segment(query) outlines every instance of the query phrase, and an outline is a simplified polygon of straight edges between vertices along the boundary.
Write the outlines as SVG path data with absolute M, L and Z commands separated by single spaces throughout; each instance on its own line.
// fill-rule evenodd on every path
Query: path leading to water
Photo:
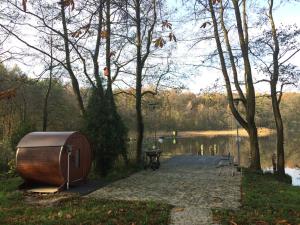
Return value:
M 177 156 L 161 164 L 160 170 L 155 171 L 149 170 L 137 173 L 125 179 L 117 181 L 90 194 L 89 196 L 99 198 L 125 200 L 144 200 L 163 201 L 175 206 L 171 213 L 171 225 L 208 225 L 213 224 L 211 209 L 218 207 L 234 209 L 238 208 L 240 204 L 240 186 L 241 178 L 240 174 L 235 172 L 235 176 L 232 176 L 232 171 L 236 171 L 230 166 L 221 167 L 221 175 L 219 175 L 219 168 L 215 168 L 223 157 L 213 156 Z

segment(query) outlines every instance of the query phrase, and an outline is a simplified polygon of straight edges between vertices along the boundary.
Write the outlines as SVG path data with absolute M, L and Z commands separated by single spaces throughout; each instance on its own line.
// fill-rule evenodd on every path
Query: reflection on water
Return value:
M 292 177 L 292 181 L 293 185 L 298 186 L 300 186 L 300 169 L 298 168 L 286 168 L 285 170 L 287 174 L 291 176 Z
M 237 148 L 236 137 L 228 137 L 218 136 L 216 137 L 207 137 L 185 138 L 179 138 L 175 141 L 171 138 L 164 139 L 163 143 L 156 143 L 163 151 L 163 157 L 167 158 L 176 155 L 186 154 L 207 155 L 225 155 L 230 154 L 234 156 L 236 163 L 237 161 Z M 285 151 L 286 169 L 286 173 L 292 176 L 293 180 L 293 185 L 300 185 L 300 153 L 299 149 L 300 143 L 299 134 L 295 134 L 291 135 L 287 135 L 285 143 Z M 261 155 L 261 164 L 263 169 L 272 168 L 272 154 L 276 152 L 276 140 L 274 136 L 270 136 L 268 137 L 264 137 L 259 140 Z M 240 161 L 241 165 L 246 167 L 249 166 L 249 142 L 247 138 L 241 138 L 240 143 Z
M 292 180 L 292 184 L 295 186 L 300 186 L 300 168 L 285 168 L 285 172 L 290 176 L 291 176 Z M 264 169 L 264 172 L 273 172 L 272 168 L 266 168 L 268 169 Z

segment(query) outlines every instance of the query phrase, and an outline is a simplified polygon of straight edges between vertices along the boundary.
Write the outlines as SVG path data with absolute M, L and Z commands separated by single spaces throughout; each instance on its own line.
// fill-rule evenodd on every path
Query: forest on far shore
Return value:
M 226 95 L 222 93 L 216 93 L 212 92 L 196 94 L 183 90 L 165 90 L 156 95 L 146 95 L 143 100 L 143 112 L 145 123 L 145 132 L 155 130 L 166 131 L 179 130 L 183 131 L 200 130 L 218 130 L 231 129 L 236 127 L 235 121 L 229 110 Z M 45 98 L 49 83 L 47 79 L 41 80 L 31 79 L 27 77 L 17 68 L 8 71 L 3 65 L 0 65 L 0 91 L 13 87 L 17 87 L 15 96 L 11 98 L 2 100 L 0 106 L 0 147 L 2 151 L 5 142 L 22 126 L 30 127 L 35 130 L 42 130 L 45 117 L 43 107 L 45 103 Z M 80 130 L 82 126 L 82 119 L 70 84 L 67 84 L 58 79 L 53 79 L 48 101 L 47 118 L 47 131 L 56 131 Z M 282 99 L 281 110 L 285 126 L 289 130 L 294 130 L 298 127 L 300 112 L 300 93 L 285 93 Z M 135 132 L 135 123 L 136 119 L 135 112 L 135 98 L 130 94 L 134 90 L 124 90 L 124 93 L 115 95 L 118 110 L 131 135 Z M 260 94 L 257 98 L 256 119 L 258 127 L 274 128 L 275 124 L 273 120 L 271 101 L 266 95 Z M 81 89 L 86 105 L 89 94 L 89 89 Z

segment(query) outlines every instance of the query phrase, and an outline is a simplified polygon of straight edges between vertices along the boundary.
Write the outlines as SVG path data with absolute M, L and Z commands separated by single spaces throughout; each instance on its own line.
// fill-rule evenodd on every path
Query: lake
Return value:
M 187 154 L 202 155 L 226 155 L 229 153 L 234 156 L 235 161 L 237 162 L 237 138 L 230 136 L 218 136 L 212 137 L 200 136 L 202 137 L 184 138 L 164 138 L 163 143 L 156 143 L 163 151 L 162 158 L 168 158 L 177 155 Z M 286 135 L 285 146 L 286 173 L 292 176 L 293 185 L 300 186 L 300 141 L 299 137 L 300 133 L 295 133 Z M 269 171 L 272 167 L 272 155 L 276 150 L 276 140 L 275 136 L 269 136 L 265 137 L 260 137 L 259 139 L 261 159 L 261 165 L 264 171 Z M 249 143 L 248 138 L 240 138 L 240 165 L 245 167 L 249 166 Z M 154 139 L 148 139 L 148 145 L 150 146 L 154 144 Z

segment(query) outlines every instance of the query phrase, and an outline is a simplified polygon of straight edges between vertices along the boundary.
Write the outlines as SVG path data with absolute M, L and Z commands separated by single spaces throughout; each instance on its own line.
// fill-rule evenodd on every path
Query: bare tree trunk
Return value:
M 100 49 L 101 39 L 101 35 L 103 23 L 103 9 L 105 0 L 100 0 L 99 3 L 100 5 L 98 9 L 98 19 L 97 36 L 96 43 L 94 53 L 92 56 L 94 69 L 94 77 L 96 81 L 96 83 L 97 89 L 100 95 L 101 96 L 103 97 L 104 96 L 104 92 L 100 77 L 100 73 L 98 60 Z
M 50 38 L 50 60 L 49 77 L 49 82 L 47 90 L 44 101 L 43 112 L 43 131 L 45 131 L 47 130 L 48 120 L 48 101 L 50 94 L 52 86 L 53 67 L 53 35 L 51 31 Z M 53 23 L 52 26 L 53 28 Z
M 254 170 L 261 170 L 260 159 L 257 130 L 255 122 L 255 115 L 256 101 L 254 85 L 253 83 L 251 67 L 249 58 L 248 47 L 248 31 L 246 26 L 247 22 L 244 20 L 245 27 L 243 31 L 242 21 L 240 12 L 238 0 L 232 0 L 234 8 L 239 39 L 243 59 L 244 63 L 245 75 L 246 93 L 247 103 L 246 111 L 248 124 L 248 131 L 250 142 L 250 149 L 251 155 L 250 168 Z M 246 18 L 245 5 L 244 6 L 243 17 Z M 245 4 L 245 0 L 243 0 L 244 4 Z
M 221 43 L 220 38 L 218 27 L 218 23 L 216 17 L 212 0 L 209 0 L 209 6 L 214 29 L 214 34 L 216 42 L 218 52 L 221 64 L 221 67 L 225 82 L 226 86 L 228 102 L 232 113 L 237 120 L 243 127 L 248 132 L 250 143 L 250 151 L 251 155 L 250 168 L 254 170 L 261 170 L 259 149 L 258 140 L 257 130 L 254 118 L 255 118 L 255 92 L 252 78 L 251 67 L 248 55 L 248 33 L 247 29 L 243 32 L 242 22 L 238 3 L 236 0 L 232 0 L 235 10 L 237 27 L 240 41 L 240 45 L 242 52 L 242 56 L 244 61 L 245 75 L 246 95 L 244 95 L 241 88 L 240 88 L 237 76 L 237 72 L 232 51 L 227 32 L 223 18 L 223 10 L 222 1 L 220 1 L 221 7 L 221 24 L 230 60 L 231 65 L 234 75 L 234 83 L 237 89 L 240 99 L 245 107 L 246 115 L 246 120 L 243 118 L 236 108 L 234 104 L 233 94 L 231 84 L 226 65 L 224 54 Z M 243 24 L 247 24 L 245 20 Z M 246 18 L 245 14 L 243 18 Z M 246 13 L 244 10 L 244 14 Z
M 21 93 L 23 104 L 23 106 L 21 110 L 21 121 L 24 122 L 25 122 L 25 121 L 27 118 L 27 101 L 25 96 L 24 95 L 24 91 L 21 92 Z
M 269 0 L 269 18 L 271 25 L 272 31 L 272 35 L 274 47 L 273 56 L 273 74 L 271 74 L 271 78 L 270 85 L 271 91 L 272 107 L 275 120 L 277 136 L 277 173 L 280 175 L 285 175 L 285 168 L 284 145 L 284 137 L 283 124 L 281 114 L 280 112 L 279 101 L 277 97 L 277 85 L 279 77 L 279 63 L 278 59 L 280 50 L 279 45 L 277 33 L 274 20 L 273 17 L 273 0 Z
M 43 131 L 46 131 L 47 130 L 48 120 L 48 101 L 52 86 L 52 63 L 51 61 L 50 70 L 49 82 L 47 90 L 45 97 L 43 109 Z
M 113 98 L 112 92 L 112 88 L 111 71 L 111 64 L 110 57 L 111 49 L 110 51 L 111 45 L 110 41 L 111 29 L 110 12 L 110 0 L 106 0 L 106 27 L 107 31 L 106 44 L 106 66 L 108 70 L 107 83 L 107 92 L 106 94 L 110 100 Z M 113 100 L 112 101 L 113 103 Z
M 276 127 L 277 147 L 277 173 L 280 175 L 284 175 L 285 173 L 285 165 L 284 146 L 284 132 L 282 119 L 280 111 L 279 104 L 277 99 L 277 95 L 276 86 L 275 82 L 271 81 L 271 91 L 272 107 L 275 120 Z
M 66 65 L 68 69 L 67 69 L 72 82 L 72 86 L 74 93 L 76 97 L 79 108 L 82 115 L 85 114 L 85 110 L 82 98 L 80 92 L 78 81 L 72 69 L 70 55 L 69 43 L 67 26 L 65 14 L 65 5 L 64 0 L 62 0 L 60 1 L 61 5 L 61 12 L 63 29 L 64 39 L 65 50 L 66 58 Z
M 138 164 L 141 163 L 142 159 L 142 147 L 144 131 L 144 126 L 142 112 L 142 67 L 143 69 L 142 60 L 142 43 L 141 30 L 140 5 L 140 1 L 136 0 L 136 23 L 137 41 L 136 46 L 137 50 L 136 81 L 136 103 L 137 133 L 136 157 L 136 161 Z
M 257 133 L 257 129 L 255 123 L 253 124 L 248 126 L 248 128 L 247 132 L 249 136 L 250 144 L 250 152 L 251 156 L 250 163 L 250 168 L 256 170 L 261 170 L 260 158 L 259 151 L 258 137 Z M 251 122 L 248 122 L 248 124 L 251 124 Z

